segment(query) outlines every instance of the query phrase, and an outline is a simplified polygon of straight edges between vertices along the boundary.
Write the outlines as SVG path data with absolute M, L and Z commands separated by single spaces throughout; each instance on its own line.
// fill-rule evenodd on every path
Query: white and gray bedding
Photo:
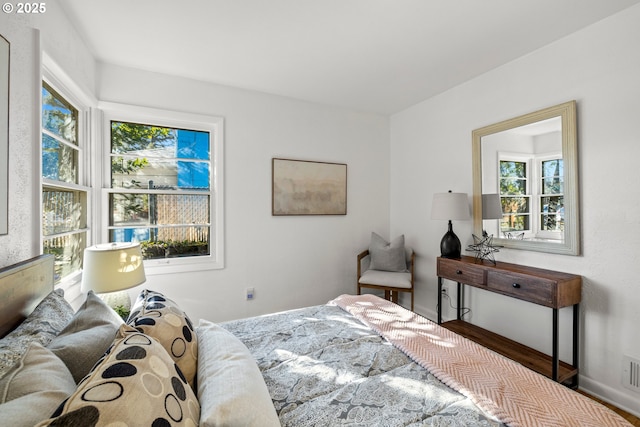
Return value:
M 240 339 L 254 356 L 268 388 L 282 426 L 329 426 L 333 425 L 368 426 L 501 426 L 499 422 L 485 414 L 467 398 L 446 386 L 375 332 L 337 306 L 322 305 L 271 315 L 222 323 L 221 325 Z

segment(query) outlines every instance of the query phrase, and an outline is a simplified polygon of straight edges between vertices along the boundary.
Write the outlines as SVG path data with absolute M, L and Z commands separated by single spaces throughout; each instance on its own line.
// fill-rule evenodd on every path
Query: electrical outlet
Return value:
M 255 295 L 255 289 L 253 288 L 247 288 L 246 291 L 246 300 L 253 300 Z
M 443 295 L 447 295 L 448 297 L 448 289 L 444 287 L 443 287 L 441 291 Z

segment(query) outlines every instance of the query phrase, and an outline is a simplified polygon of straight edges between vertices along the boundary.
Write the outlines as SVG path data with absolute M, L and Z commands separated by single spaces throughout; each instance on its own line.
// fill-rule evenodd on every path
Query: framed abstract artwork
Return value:
M 299 215 L 347 215 L 347 164 L 273 158 L 272 163 L 272 215 L 276 216 Z

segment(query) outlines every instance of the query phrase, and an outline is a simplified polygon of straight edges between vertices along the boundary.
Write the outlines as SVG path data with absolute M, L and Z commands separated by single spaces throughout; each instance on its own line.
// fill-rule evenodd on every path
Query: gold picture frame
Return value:
M 347 215 L 347 164 L 276 158 L 272 158 L 272 216 L 309 215 Z

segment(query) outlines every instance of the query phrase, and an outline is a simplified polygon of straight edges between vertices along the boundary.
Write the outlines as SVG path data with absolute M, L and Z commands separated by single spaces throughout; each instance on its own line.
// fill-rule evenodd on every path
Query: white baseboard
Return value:
M 600 383 L 590 378 L 582 376 L 579 376 L 579 389 L 606 402 L 611 404 L 635 416 L 640 417 L 640 395 L 631 391 L 621 391 Z

